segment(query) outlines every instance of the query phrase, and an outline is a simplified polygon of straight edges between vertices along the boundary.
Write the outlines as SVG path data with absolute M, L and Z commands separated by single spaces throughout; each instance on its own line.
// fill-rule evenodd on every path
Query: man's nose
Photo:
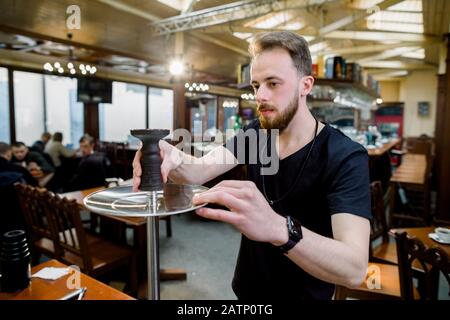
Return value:
M 270 91 L 266 88 L 267 87 L 262 85 L 257 89 L 256 96 L 256 101 L 259 103 L 263 103 L 268 101 L 270 97 Z

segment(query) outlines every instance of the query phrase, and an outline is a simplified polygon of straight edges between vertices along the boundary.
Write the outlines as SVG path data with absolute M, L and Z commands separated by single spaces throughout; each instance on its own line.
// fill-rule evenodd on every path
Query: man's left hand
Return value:
M 275 245 L 281 245 L 287 241 L 288 237 L 286 223 L 286 219 L 275 212 L 270 206 L 262 194 L 253 182 L 247 181 L 226 180 L 221 182 L 209 190 L 194 196 L 193 201 L 194 205 L 205 203 L 215 203 L 227 207 L 230 211 L 219 209 L 214 209 L 205 207 L 196 210 L 197 214 L 203 217 L 215 220 L 223 221 L 233 225 L 248 238 L 255 241 L 265 242 L 269 242 Z

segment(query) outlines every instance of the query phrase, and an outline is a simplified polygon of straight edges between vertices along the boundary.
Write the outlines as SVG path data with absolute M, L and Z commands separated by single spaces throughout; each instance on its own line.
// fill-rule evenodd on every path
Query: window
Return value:
M 83 104 L 78 102 L 77 101 L 77 80 L 66 77 L 61 77 L 44 75 L 45 87 L 46 115 L 47 132 L 48 131 L 52 133 L 58 131 L 63 133 L 63 143 L 68 144 L 74 148 L 78 147 L 78 142 L 83 133 Z
M 10 143 L 10 124 L 9 120 L 10 116 L 9 111 L 9 104 L 8 81 L 8 73 L 6 68 L 0 68 L 0 127 L 0 141 L 3 142 Z
M 106 141 L 123 142 L 131 140 L 130 129 L 144 129 L 146 124 L 145 117 L 145 109 L 146 105 L 145 98 L 145 86 L 120 82 L 113 82 L 112 104 L 99 104 L 99 122 L 100 140 Z
M 207 109 L 207 129 L 217 129 L 217 104 L 216 99 L 210 99 L 212 100 L 208 100 L 207 105 L 206 103 Z
M 44 84 L 43 75 L 34 73 L 14 71 L 13 77 L 14 81 L 15 122 L 16 130 L 16 140 L 21 141 L 28 145 L 32 145 L 35 141 L 39 139 L 44 129 L 44 101 L 43 90 Z
M 148 98 L 149 102 L 149 128 L 154 129 L 166 129 L 173 130 L 173 90 L 167 89 L 153 88 L 149 87 L 149 94 Z
M 236 117 L 238 112 L 239 100 L 234 98 L 223 97 L 219 97 L 219 108 L 222 108 L 223 112 L 223 122 L 224 123 L 220 124 L 224 126 L 219 129 L 224 132 L 228 129 L 235 129 L 236 127 L 236 122 L 237 118 Z

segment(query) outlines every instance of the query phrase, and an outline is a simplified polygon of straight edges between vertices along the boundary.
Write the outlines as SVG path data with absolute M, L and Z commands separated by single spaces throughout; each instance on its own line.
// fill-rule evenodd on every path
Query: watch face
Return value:
M 302 234 L 301 227 L 300 223 L 299 223 L 292 218 L 290 218 L 289 221 L 289 233 L 290 235 L 293 239 L 294 240 L 298 241 L 302 239 Z

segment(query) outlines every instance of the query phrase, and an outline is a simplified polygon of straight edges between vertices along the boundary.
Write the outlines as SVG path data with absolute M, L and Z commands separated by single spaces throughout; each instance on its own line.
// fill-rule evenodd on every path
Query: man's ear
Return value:
M 314 78 L 311 76 L 305 76 L 301 78 L 300 83 L 301 83 L 300 88 L 300 95 L 303 96 L 307 96 L 312 90 L 314 83 Z

